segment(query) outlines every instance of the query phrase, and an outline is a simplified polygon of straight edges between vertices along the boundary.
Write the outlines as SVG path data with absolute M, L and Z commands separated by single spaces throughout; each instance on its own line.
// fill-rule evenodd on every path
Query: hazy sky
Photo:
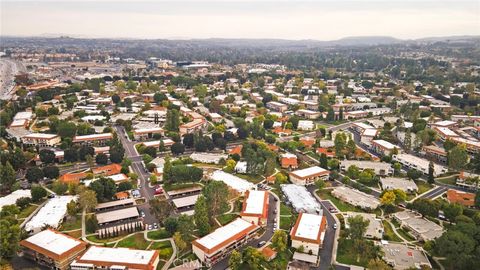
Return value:
M 302 0 L 285 0 L 281 1 L 265 0 L 200 0 L 158 1 L 72 0 L 55 1 L 49 0 L 28 1 L 24 0 L 0 0 L 0 35 L 35 36 L 58 34 L 86 37 L 157 38 L 270 38 L 331 40 L 349 36 L 370 36 L 374 35 L 391 36 L 404 39 L 437 36 L 462 35 L 480 35 L 480 0 Z

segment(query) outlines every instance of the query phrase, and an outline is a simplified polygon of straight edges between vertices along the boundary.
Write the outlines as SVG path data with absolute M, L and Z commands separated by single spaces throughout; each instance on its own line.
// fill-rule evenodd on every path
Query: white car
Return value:
M 152 224 L 148 225 L 148 230 L 152 230 L 152 225 L 150 225 Z

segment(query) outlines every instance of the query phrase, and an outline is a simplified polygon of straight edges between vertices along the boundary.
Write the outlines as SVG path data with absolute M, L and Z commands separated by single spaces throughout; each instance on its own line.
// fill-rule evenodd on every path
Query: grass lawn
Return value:
M 287 206 L 287 205 L 282 202 L 281 204 L 280 202 L 280 215 L 291 215 L 292 213 L 292 212 L 291 208 Z
M 147 234 L 148 238 L 156 240 L 172 237 L 171 236 L 169 232 L 164 229 L 166 228 L 160 228 L 160 229 L 153 231 L 149 231 Z
M 296 215 L 292 215 L 291 217 L 280 217 L 280 229 L 282 229 L 288 231 L 293 227 L 294 223 L 297 220 Z
M 420 194 L 424 193 L 433 188 L 434 187 L 430 184 L 424 181 L 420 181 L 418 180 L 414 182 L 417 184 L 418 189 L 418 193 Z
M 179 183 L 177 184 L 164 184 L 163 189 L 166 191 L 170 191 L 175 190 L 188 188 L 195 187 L 201 187 L 201 185 L 194 183 Z
M 137 233 L 120 241 L 117 245 L 117 247 L 124 247 L 145 250 L 148 246 L 150 242 L 146 241 L 144 237 L 143 233 Z
M 394 233 L 393 229 L 389 223 L 385 220 L 382 221 L 384 228 L 384 232 L 383 239 L 390 241 L 404 242 Z
M 161 270 L 166 263 L 166 261 L 160 260 L 159 261 L 156 269 L 159 270 Z
M 256 184 L 260 182 L 264 179 L 262 176 L 258 175 L 240 174 L 235 174 L 235 176 L 237 176 L 248 181 L 249 182 Z
M 34 205 L 29 205 L 29 206 L 22 210 L 17 216 L 18 219 L 22 219 L 26 218 L 38 208 L 40 206 Z
M 60 228 L 60 231 L 66 231 L 78 229 L 81 229 L 82 225 L 82 221 L 81 214 L 77 214 L 75 218 L 70 218 L 66 220 L 68 221 L 63 222 Z
M 171 257 L 173 253 L 173 249 L 171 245 L 170 241 L 163 241 L 159 242 L 155 242 L 151 245 L 149 249 L 154 250 L 158 250 L 160 258 L 163 259 L 167 260 Z
M 288 249 L 287 249 L 283 252 L 278 252 L 276 258 L 269 262 L 267 262 L 268 267 L 265 269 L 275 269 L 274 265 L 278 265 L 276 269 L 287 269 L 287 265 L 293 255 L 293 252 Z
M 238 215 L 233 213 L 226 213 L 228 214 L 224 214 L 217 216 L 217 220 L 219 221 L 222 226 L 229 223 L 235 219 Z
M 121 236 L 110 238 L 99 239 L 96 235 L 91 235 L 86 237 L 87 239 L 93 242 L 98 242 L 96 243 L 102 244 L 104 243 L 116 241 L 120 239 L 125 236 Z
M 457 175 L 454 175 L 445 177 L 439 178 L 438 178 L 435 180 L 444 184 L 455 185 L 456 183 Z
M 344 212 L 348 211 L 357 212 L 364 212 L 363 210 L 354 206 L 344 202 L 331 195 L 331 190 L 319 190 L 318 192 L 317 190 L 317 195 L 321 198 L 325 200 L 330 200 L 340 211 Z
M 398 229 L 397 230 L 397 231 L 404 239 L 408 241 L 412 241 L 416 239 L 408 233 L 405 229 L 401 228 L 400 228 Z
M 81 238 L 82 234 L 82 230 L 80 229 L 78 230 L 67 232 L 64 233 L 74 238 L 78 238 L 77 239 Z

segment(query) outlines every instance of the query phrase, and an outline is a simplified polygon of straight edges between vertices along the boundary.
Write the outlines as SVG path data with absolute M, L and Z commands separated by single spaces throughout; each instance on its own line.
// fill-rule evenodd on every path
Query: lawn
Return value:
M 325 200 L 330 200 L 340 211 L 344 212 L 348 211 L 357 212 L 366 212 L 359 208 L 344 202 L 331 195 L 331 190 L 319 190 L 318 192 L 317 190 L 317 195 L 321 198 Z
M 293 220 L 292 222 L 293 218 L 292 216 L 288 217 L 280 217 L 280 229 L 282 229 L 288 231 L 289 231 L 292 226 Z
M 384 228 L 384 232 L 383 239 L 390 241 L 403 242 L 394 232 L 393 229 L 389 223 L 385 220 L 382 221 Z
M 110 238 L 106 238 L 100 239 L 95 235 L 91 235 L 86 237 L 87 239 L 93 242 L 98 242 L 96 243 L 102 244 L 104 243 L 116 241 L 120 239 L 125 236 L 121 236 Z
M 148 246 L 150 242 L 146 241 L 144 237 L 143 233 L 138 233 L 121 240 L 117 245 L 117 247 L 124 247 L 136 249 L 140 249 L 145 250 Z
M 284 216 L 291 215 L 292 213 L 292 212 L 291 208 L 287 206 L 287 205 L 282 202 L 281 204 L 280 202 L 280 215 L 286 215 Z
M 194 183 L 180 183 L 176 184 L 165 184 L 163 185 L 163 189 L 166 191 L 170 191 L 175 190 L 188 188 L 195 187 L 201 187 L 201 185 Z
M 17 216 L 18 219 L 22 219 L 26 218 L 31 214 L 37 209 L 38 205 L 29 205 L 29 206 L 22 210 Z
M 453 176 L 449 176 L 438 178 L 437 177 L 436 181 L 440 182 L 444 184 L 452 185 L 456 185 L 456 180 L 458 176 L 459 175 L 451 175 Z
M 224 214 L 217 216 L 217 220 L 219 221 L 222 226 L 229 223 L 235 219 L 238 215 L 233 213 L 226 213 L 228 214 Z
M 171 245 L 170 241 L 163 241 L 159 242 L 155 242 L 151 245 L 149 249 L 154 250 L 158 250 L 160 258 L 163 259 L 167 260 L 171 257 L 173 253 L 173 249 Z
M 77 214 L 75 218 L 68 218 L 67 221 L 63 222 L 60 228 L 60 231 L 66 231 L 80 229 L 82 228 L 82 221 L 81 214 Z
M 248 181 L 249 182 L 256 184 L 260 182 L 264 179 L 263 177 L 258 175 L 240 174 L 235 174 L 235 176 L 239 177 Z
M 430 184 L 424 181 L 420 181 L 418 180 L 414 182 L 417 184 L 418 190 L 418 194 L 420 194 L 424 193 L 433 188 L 434 187 Z
M 414 241 L 415 239 L 414 237 L 409 234 L 411 233 L 408 233 L 405 229 L 401 228 L 400 228 L 398 229 L 397 230 L 397 231 L 405 240 L 410 241 Z
M 160 229 L 153 231 L 149 231 L 147 234 L 148 238 L 156 240 L 163 239 L 171 237 L 170 233 L 163 228 L 160 228 Z

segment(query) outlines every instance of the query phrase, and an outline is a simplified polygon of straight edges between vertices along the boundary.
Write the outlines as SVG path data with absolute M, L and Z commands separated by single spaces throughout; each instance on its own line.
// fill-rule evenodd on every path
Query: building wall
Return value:
M 304 253 L 309 253 L 311 249 L 313 255 L 318 255 L 320 249 L 320 245 L 307 242 L 298 240 L 292 240 L 292 247 L 294 248 L 298 248 L 301 246 L 305 247 L 304 248 Z

